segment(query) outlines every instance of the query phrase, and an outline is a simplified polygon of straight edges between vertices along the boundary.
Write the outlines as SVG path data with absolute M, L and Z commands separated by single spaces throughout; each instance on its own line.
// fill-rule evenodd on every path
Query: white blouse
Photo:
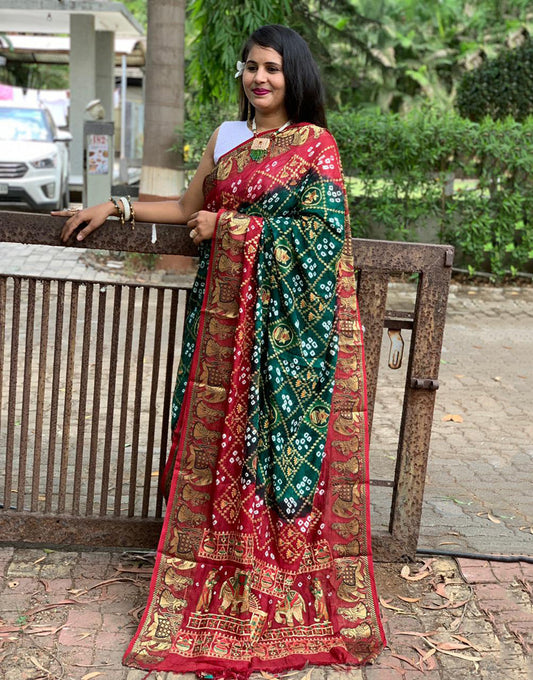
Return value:
M 253 133 L 248 126 L 247 121 L 227 121 L 222 123 L 219 129 L 215 144 L 214 155 L 214 161 L 217 164 L 222 155 L 233 149 L 242 143 L 253 137 Z

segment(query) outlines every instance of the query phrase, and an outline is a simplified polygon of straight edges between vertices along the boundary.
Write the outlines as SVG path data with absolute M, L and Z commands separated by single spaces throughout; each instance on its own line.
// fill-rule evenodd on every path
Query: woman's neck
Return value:
M 256 132 L 258 133 L 273 129 L 277 129 L 285 124 L 289 118 L 284 110 L 282 112 L 278 111 L 272 114 L 261 114 L 256 111 L 255 118 Z

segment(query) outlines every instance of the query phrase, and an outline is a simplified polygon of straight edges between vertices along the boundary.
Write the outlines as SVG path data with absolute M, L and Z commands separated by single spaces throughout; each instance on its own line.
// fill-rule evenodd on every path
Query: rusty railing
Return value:
M 0 542 L 11 543 L 102 547 L 155 547 L 162 523 L 163 502 L 157 483 L 169 447 L 169 409 L 176 372 L 187 290 L 172 286 L 115 283 L 0 274 L 0 470 Z M 450 247 L 354 239 L 354 253 L 361 314 L 365 335 L 370 423 L 373 415 L 384 329 L 397 334 L 406 328 L 411 334 L 394 478 L 373 480 L 374 485 L 392 489 L 389 528 L 372 532 L 375 558 L 384 562 L 415 554 L 419 531 L 424 485 L 453 251 Z M 117 230 L 114 221 L 83 241 L 83 248 L 194 256 L 196 252 L 185 226 L 157 225 L 157 241 L 152 243 L 153 225 L 137 224 L 134 232 Z M 0 241 L 60 246 L 61 221 L 46 215 L 0 212 Z M 412 311 L 389 311 L 386 307 L 389 279 L 400 272 L 418 275 L 416 301 Z

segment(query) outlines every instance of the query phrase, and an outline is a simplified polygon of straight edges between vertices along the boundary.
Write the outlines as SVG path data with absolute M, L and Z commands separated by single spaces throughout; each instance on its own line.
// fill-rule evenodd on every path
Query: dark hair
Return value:
M 249 53 L 254 45 L 273 49 L 283 57 L 283 72 L 285 79 L 285 106 L 289 119 L 293 123 L 307 122 L 323 127 L 327 127 L 324 100 L 324 91 L 318 68 L 306 42 L 297 32 L 285 26 L 274 24 L 260 27 L 249 38 L 242 51 L 242 61 L 246 62 Z M 247 120 L 248 114 L 248 100 L 244 92 L 241 79 L 240 108 L 240 120 Z M 255 115 L 255 108 L 250 103 L 251 117 Z

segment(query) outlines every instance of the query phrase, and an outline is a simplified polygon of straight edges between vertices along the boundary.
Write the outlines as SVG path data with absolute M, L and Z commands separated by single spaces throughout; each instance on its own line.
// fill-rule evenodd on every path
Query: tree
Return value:
M 167 197 L 179 195 L 183 188 L 183 164 L 181 152 L 175 147 L 176 129 L 183 127 L 184 117 L 184 44 L 185 0 L 148 0 L 148 20 L 145 80 L 145 106 L 143 160 L 140 191 L 141 198 L 158 197 Z

